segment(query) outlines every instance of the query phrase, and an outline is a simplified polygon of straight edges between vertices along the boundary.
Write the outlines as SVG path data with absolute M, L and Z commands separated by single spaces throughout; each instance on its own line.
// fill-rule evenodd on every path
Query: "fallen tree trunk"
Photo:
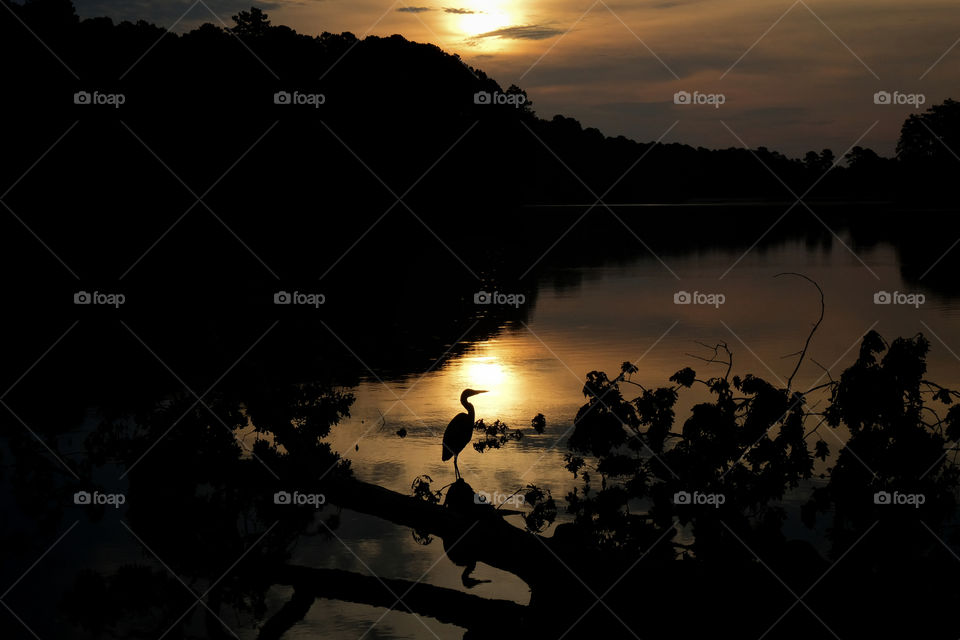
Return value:
M 472 562 L 480 562 L 516 575 L 531 587 L 558 579 L 565 581 L 570 577 L 559 563 L 551 550 L 555 545 L 552 540 L 520 529 L 506 522 L 494 508 L 488 505 L 437 505 L 378 486 L 352 479 L 338 481 L 324 489 L 328 502 L 344 508 L 385 519 L 393 523 L 442 538 L 451 560 L 462 567 Z
M 344 600 L 405 611 L 429 617 L 468 629 L 473 637 L 505 638 L 504 633 L 527 633 L 533 630 L 558 637 L 589 611 L 591 615 L 578 626 L 588 631 L 599 613 L 609 616 L 605 607 L 591 607 L 603 587 L 587 587 L 600 577 L 609 587 L 609 573 L 620 576 L 627 567 L 610 567 L 574 536 L 562 535 L 562 525 L 550 539 L 513 526 L 493 506 L 475 503 L 473 491 L 463 480 L 449 489 L 443 506 L 351 478 L 333 480 L 318 487 L 329 504 L 379 518 L 441 539 L 448 560 L 470 571 L 478 561 L 517 576 L 530 587 L 530 603 L 526 607 L 508 601 L 490 600 L 458 591 L 393 579 L 384 581 L 389 589 L 376 578 L 335 570 L 287 567 L 277 572 L 271 583 L 294 585 L 295 595 L 262 629 L 261 640 L 275 639 L 304 616 L 316 597 Z
M 290 601 L 261 628 L 258 640 L 277 640 L 287 630 L 302 619 L 316 598 L 327 598 L 385 608 L 433 618 L 441 622 L 473 630 L 490 630 L 501 626 L 520 623 L 526 614 L 527 608 L 511 601 L 486 599 L 458 591 L 419 582 L 390 578 L 380 578 L 337 569 L 322 569 L 286 564 L 276 570 L 271 581 L 275 584 L 294 586 L 295 592 Z

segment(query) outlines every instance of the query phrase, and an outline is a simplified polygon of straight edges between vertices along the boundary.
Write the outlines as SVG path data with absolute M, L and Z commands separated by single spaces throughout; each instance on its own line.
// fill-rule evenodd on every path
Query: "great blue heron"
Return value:
M 443 446 L 442 459 L 445 462 L 453 456 L 456 480 L 461 478 L 457 463 L 458 455 L 471 440 L 473 433 L 475 421 L 475 411 L 473 405 L 468 402 L 468 397 L 487 392 L 484 390 L 465 389 L 461 394 L 460 402 L 468 412 L 460 413 L 451 420 L 446 429 L 443 436 Z

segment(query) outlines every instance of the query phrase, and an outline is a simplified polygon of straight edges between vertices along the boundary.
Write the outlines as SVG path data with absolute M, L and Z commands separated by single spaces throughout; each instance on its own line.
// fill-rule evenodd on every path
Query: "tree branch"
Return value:
M 817 282 L 805 275 L 793 272 L 785 272 L 774 275 L 778 277 L 786 275 L 791 275 L 802 278 L 813 284 L 817 289 L 820 295 L 820 316 L 808 335 L 803 348 L 800 353 L 797 363 L 793 371 L 790 375 L 787 381 L 787 390 L 791 389 L 792 382 L 800 367 L 806 354 L 813 336 L 823 321 L 825 310 L 824 294 L 822 289 Z
M 289 585 L 295 588 L 294 596 L 270 619 L 261 628 L 258 640 L 277 640 L 298 621 L 302 619 L 316 598 L 325 598 L 370 605 L 430 617 L 447 624 L 451 624 L 468 629 L 491 629 L 502 626 L 505 621 L 517 621 L 526 614 L 527 608 L 511 601 L 487 599 L 458 591 L 424 583 L 392 578 L 380 578 L 338 569 L 325 569 L 294 565 L 282 565 L 271 575 L 273 584 Z M 402 603 L 397 602 L 397 597 L 402 597 Z
M 551 538 L 541 538 L 508 523 L 491 506 L 470 504 L 469 512 L 431 503 L 372 484 L 353 479 L 336 481 L 322 487 L 328 502 L 347 509 L 379 517 L 395 524 L 440 537 L 450 544 L 457 543 L 450 556 L 453 562 L 462 566 L 471 561 L 478 561 L 516 575 L 532 587 L 551 580 L 564 579 L 551 552 L 563 554 Z M 504 548 L 509 548 L 512 553 L 501 553 Z

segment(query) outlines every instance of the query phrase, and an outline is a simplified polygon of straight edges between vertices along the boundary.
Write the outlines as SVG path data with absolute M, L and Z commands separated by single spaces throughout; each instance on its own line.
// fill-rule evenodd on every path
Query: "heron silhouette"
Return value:
M 472 437 L 475 423 L 475 411 L 473 405 L 467 401 L 469 397 L 486 392 L 486 390 L 465 389 L 460 396 L 460 402 L 468 412 L 456 414 L 447 426 L 443 435 L 443 447 L 442 458 L 444 462 L 453 457 L 456 479 L 462 479 L 457 464 L 459 454 L 470 441 Z

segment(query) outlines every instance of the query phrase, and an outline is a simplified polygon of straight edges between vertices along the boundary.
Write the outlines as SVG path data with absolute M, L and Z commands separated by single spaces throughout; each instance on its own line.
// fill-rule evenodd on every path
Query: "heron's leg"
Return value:
M 461 476 L 459 471 L 457 461 L 458 457 L 458 453 L 454 455 L 455 478 L 455 479 L 459 480 Z

